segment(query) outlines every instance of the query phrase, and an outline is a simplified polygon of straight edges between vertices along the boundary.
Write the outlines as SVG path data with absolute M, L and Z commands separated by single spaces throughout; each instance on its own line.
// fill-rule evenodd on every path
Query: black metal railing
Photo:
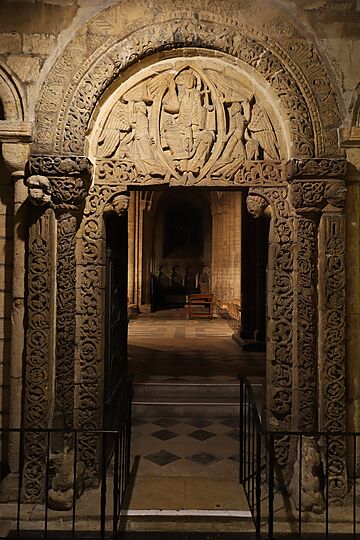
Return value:
M 130 474 L 131 406 L 132 400 L 132 383 L 130 379 L 124 385 L 118 405 L 118 415 L 115 429 L 63 429 L 1 428 L 0 432 L 2 444 L 11 444 L 13 457 L 17 456 L 18 470 L 2 479 L 9 492 L 8 497 L 4 491 L 0 507 L 0 516 L 9 527 L 0 526 L 0 538 L 55 538 L 61 533 L 61 538 L 83 538 L 84 532 L 91 533 L 91 537 L 102 539 L 115 537 L 118 531 L 122 506 Z M 32 449 L 37 449 L 37 455 L 32 455 Z M 90 441 L 92 452 L 88 451 Z
M 252 514 L 257 536 L 258 537 L 260 533 L 261 519 L 261 455 L 262 451 L 261 446 L 261 438 L 262 434 L 261 423 L 261 419 L 257 410 L 256 404 L 250 384 L 246 379 L 240 379 L 240 445 L 239 474 L 240 482 L 243 486 L 250 510 Z
M 262 419 L 257 409 L 256 401 L 250 384 L 246 379 L 240 377 L 240 479 L 253 517 L 257 539 L 264 537 L 270 540 L 287 535 L 295 538 L 360 539 L 360 498 L 356 480 L 359 457 L 356 453 L 360 443 L 360 433 L 350 432 L 330 432 L 272 431 L 266 430 Z

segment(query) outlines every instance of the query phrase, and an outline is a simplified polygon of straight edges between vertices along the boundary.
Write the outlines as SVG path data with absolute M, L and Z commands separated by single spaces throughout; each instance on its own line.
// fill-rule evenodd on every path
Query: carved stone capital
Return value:
M 49 156 L 38 155 L 34 156 L 30 156 L 28 163 L 28 174 L 42 174 L 48 176 L 60 177 L 81 176 L 90 179 L 92 174 L 92 165 L 89 159 L 83 156 Z
M 291 183 L 289 191 L 290 202 L 297 213 L 301 214 L 320 213 L 323 209 L 341 211 L 345 203 L 346 189 L 344 181 L 334 179 L 321 181 L 305 181 L 297 180 Z
M 86 158 L 81 156 L 68 157 L 50 156 L 30 156 L 27 166 L 27 174 L 29 175 L 25 182 L 29 189 L 29 199 L 33 204 L 40 205 L 49 204 L 59 210 L 76 210 L 80 207 L 88 193 L 91 181 L 92 165 L 90 161 Z
M 104 213 L 115 213 L 120 216 L 124 215 L 127 211 L 129 207 L 130 203 L 130 197 L 127 191 L 116 195 L 110 200 L 106 204 L 104 208 Z
M 299 178 L 337 178 L 341 179 L 345 177 L 347 166 L 347 160 L 340 158 L 336 159 L 314 158 L 308 159 L 291 159 L 286 164 L 286 176 L 288 181 L 290 182 Z

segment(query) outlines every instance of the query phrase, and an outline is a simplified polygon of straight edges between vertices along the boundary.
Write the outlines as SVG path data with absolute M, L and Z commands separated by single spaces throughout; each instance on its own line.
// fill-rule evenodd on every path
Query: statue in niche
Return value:
M 176 59 L 145 71 L 145 77 L 131 88 L 122 94 L 109 114 L 98 140 L 98 158 L 122 160 L 133 170 L 135 181 L 137 176 L 143 181 L 159 178 L 165 182 L 173 179 L 181 185 L 198 183 L 205 177 L 234 179 L 245 160 L 275 160 L 279 158 L 277 137 L 268 114 L 250 90 L 240 85 L 232 69 L 223 70 L 223 66 L 217 67 L 215 60 L 209 67 L 209 60 L 205 63 L 200 60 L 186 61 Z

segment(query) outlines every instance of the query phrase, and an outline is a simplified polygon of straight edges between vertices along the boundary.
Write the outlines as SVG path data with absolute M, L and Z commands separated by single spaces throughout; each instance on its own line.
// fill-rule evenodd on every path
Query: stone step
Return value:
M 239 416 L 240 387 L 238 382 L 223 383 L 213 382 L 166 382 L 152 381 L 134 384 L 133 413 L 134 417 L 139 418 L 170 417 L 218 417 Z M 251 382 L 255 398 L 260 408 L 263 394 L 263 379 L 254 377 Z
M 178 397 L 177 399 L 173 398 L 158 398 L 155 400 L 145 399 L 147 400 L 133 400 L 133 414 L 135 418 L 179 417 L 183 418 L 190 417 L 203 417 L 216 418 L 237 416 L 239 413 L 239 401 L 231 398 L 214 398 L 207 400 L 202 397 L 196 398 Z
M 208 399 L 225 397 L 230 398 L 239 399 L 239 385 L 230 383 L 229 384 L 203 383 L 169 383 L 145 382 L 143 383 L 134 383 L 134 401 L 150 399 L 151 400 L 163 398 L 178 398 L 178 396 L 192 398 L 204 398 Z

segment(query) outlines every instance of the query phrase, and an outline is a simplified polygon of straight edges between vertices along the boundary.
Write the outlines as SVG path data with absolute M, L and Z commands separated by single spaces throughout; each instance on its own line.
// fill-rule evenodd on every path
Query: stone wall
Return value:
M 219 307 L 235 313 L 237 308 L 240 304 L 241 290 L 240 292 L 241 279 L 241 192 L 216 192 L 212 197 L 212 291 Z

